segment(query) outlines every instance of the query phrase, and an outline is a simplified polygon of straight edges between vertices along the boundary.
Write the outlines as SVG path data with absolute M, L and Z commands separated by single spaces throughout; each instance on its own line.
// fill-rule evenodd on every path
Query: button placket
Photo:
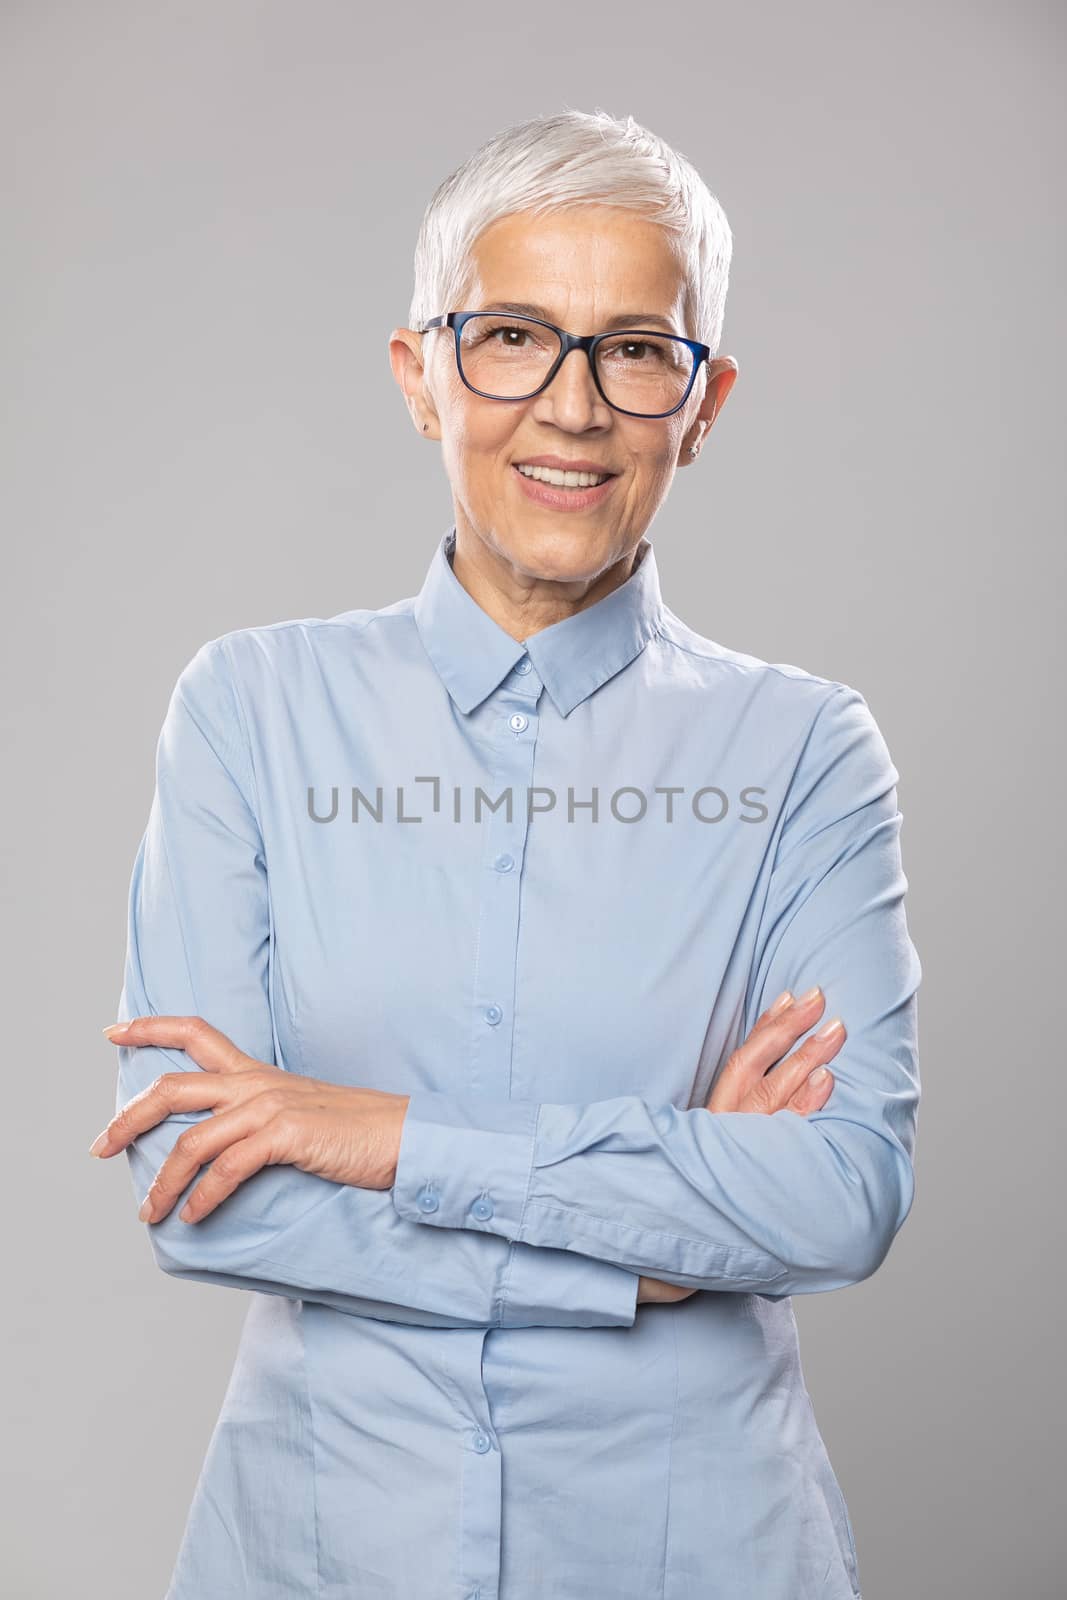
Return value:
M 499 1582 L 502 1499 L 502 1458 L 500 1450 L 486 1431 L 478 1426 L 468 1430 L 462 1451 L 463 1462 L 461 1487 L 463 1515 L 460 1537 L 460 1567 L 463 1581 L 475 1580 L 475 1590 L 486 1596 L 496 1596 Z
M 484 1342 L 489 1334 L 488 1330 L 463 1332 L 449 1345 L 449 1364 L 469 1401 L 454 1437 L 460 1461 L 460 1502 L 463 1514 L 459 1521 L 456 1578 L 462 1595 L 475 1594 L 486 1600 L 496 1600 L 499 1591 L 502 1520 L 502 1443 L 493 1425 L 493 1415 L 483 1373 Z
M 511 817 L 505 800 L 498 808 L 484 807 L 484 890 L 479 911 L 478 962 L 474 978 L 475 1030 L 471 1062 L 471 1088 L 478 1091 L 505 1097 L 510 1089 L 516 955 L 521 904 L 522 866 L 528 828 L 527 790 L 532 783 L 537 730 L 536 701 L 542 687 L 526 661 L 527 671 L 497 690 L 493 709 L 494 761 L 482 788 L 492 801 L 511 790 Z

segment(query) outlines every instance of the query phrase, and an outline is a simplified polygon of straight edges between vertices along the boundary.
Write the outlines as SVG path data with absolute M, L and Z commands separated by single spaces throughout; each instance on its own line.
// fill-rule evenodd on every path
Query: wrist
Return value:
M 397 1171 L 406 1115 L 410 1101 L 410 1096 L 405 1094 L 393 1096 L 397 1103 L 394 1133 L 392 1144 L 392 1158 L 386 1187 L 391 1188 L 395 1185 Z

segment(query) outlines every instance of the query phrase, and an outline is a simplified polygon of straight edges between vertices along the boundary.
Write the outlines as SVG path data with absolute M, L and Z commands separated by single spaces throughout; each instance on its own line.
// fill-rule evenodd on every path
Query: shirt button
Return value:
M 470 1209 L 473 1215 L 479 1220 L 487 1220 L 493 1216 L 494 1212 L 494 1208 L 491 1201 L 485 1197 L 479 1197 L 472 1205 Z
M 524 659 L 516 664 L 514 670 L 517 674 L 524 675 L 528 674 L 531 669 L 531 663 L 528 659 Z
M 509 854 L 505 853 L 497 856 L 494 862 L 494 867 L 501 872 L 506 872 L 511 870 L 514 864 L 513 857 Z
M 524 731 L 528 725 L 528 719 L 523 713 L 515 713 L 509 720 L 509 725 L 516 733 Z
M 502 1019 L 503 1011 L 497 1004 L 492 1004 L 485 1008 L 484 1015 L 487 1022 L 492 1025 L 498 1024 Z
M 481 1454 L 488 1452 L 492 1447 L 492 1442 L 488 1435 L 483 1431 L 479 1430 L 474 1434 L 471 1442 L 474 1450 Z
M 417 1197 L 417 1203 L 420 1210 L 430 1214 L 439 1208 L 439 1200 L 435 1192 L 431 1189 L 423 1189 Z

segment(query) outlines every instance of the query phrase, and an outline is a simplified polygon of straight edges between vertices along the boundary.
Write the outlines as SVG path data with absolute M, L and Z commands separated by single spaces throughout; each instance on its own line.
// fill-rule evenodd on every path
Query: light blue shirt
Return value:
M 853 1531 L 802 1377 L 791 1295 L 845 1288 L 875 1272 L 911 1207 L 918 1098 L 917 955 L 906 926 L 895 766 L 863 696 L 848 685 L 732 650 L 692 631 L 663 603 L 651 541 L 626 583 L 598 602 L 519 643 L 489 618 L 453 574 L 453 528 L 439 540 L 419 595 L 384 607 L 238 629 L 202 645 L 178 677 L 158 743 L 155 796 L 131 880 L 127 959 L 118 1015 L 202 1014 L 254 1057 L 321 1080 L 410 1094 L 393 1189 L 345 1187 L 285 1165 L 262 1169 L 198 1224 L 170 1215 L 147 1229 L 156 1262 L 169 1275 L 252 1291 L 235 1367 L 189 1512 L 168 1600 L 847 1600 L 860 1592 Z M 819 986 L 848 1029 L 828 1103 L 815 1114 L 706 1111 L 715 1074 L 778 993 Z M 117 1108 L 167 1070 L 202 1070 L 179 1050 L 119 1047 Z M 127 1149 L 138 1205 L 179 1133 L 209 1111 L 170 1117 Z M 700 1291 L 678 1304 L 636 1304 L 640 1273 Z

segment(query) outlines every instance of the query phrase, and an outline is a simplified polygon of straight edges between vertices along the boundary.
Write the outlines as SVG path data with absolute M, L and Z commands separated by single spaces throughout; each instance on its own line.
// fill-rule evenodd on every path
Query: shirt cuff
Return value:
M 632 1326 L 636 1316 L 639 1275 L 618 1265 L 560 1248 L 538 1247 L 521 1242 L 518 1237 L 532 1176 L 539 1103 L 490 1099 L 483 1096 L 417 1091 L 411 1095 L 405 1116 L 392 1195 L 395 1211 L 406 1220 L 493 1233 L 507 1238 L 513 1247 L 504 1278 L 500 1327 L 538 1325 L 548 1309 L 554 1326 Z
M 549 1316 L 553 1327 L 632 1327 L 636 1317 L 639 1274 L 614 1264 L 568 1250 L 538 1247 L 517 1241 L 513 1246 L 502 1293 L 503 1307 L 500 1326 L 505 1328 L 543 1325 Z
M 410 1097 L 404 1121 L 392 1194 L 395 1209 L 402 1218 L 448 1227 L 490 1232 L 517 1239 L 532 1173 L 538 1106 L 537 1102 L 500 1100 L 477 1095 L 416 1090 Z

